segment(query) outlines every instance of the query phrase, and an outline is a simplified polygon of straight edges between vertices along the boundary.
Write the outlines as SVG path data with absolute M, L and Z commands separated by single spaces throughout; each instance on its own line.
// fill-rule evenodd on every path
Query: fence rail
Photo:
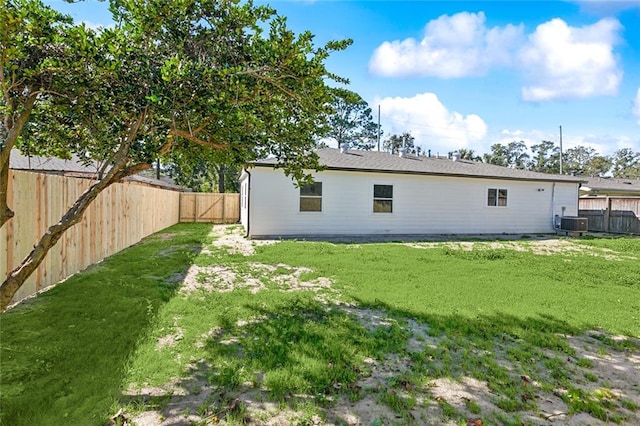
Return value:
M 180 201 L 180 222 L 198 222 L 221 223 L 235 223 L 239 221 L 240 217 L 240 202 L 239 194 L 235 193 L 182 193 Z
M 640 197 L 592 197 L 579 199 L 579 216 L 588 218 L 588 230 L 595 232 L 628 233 L 626 234 L 640 234 Z

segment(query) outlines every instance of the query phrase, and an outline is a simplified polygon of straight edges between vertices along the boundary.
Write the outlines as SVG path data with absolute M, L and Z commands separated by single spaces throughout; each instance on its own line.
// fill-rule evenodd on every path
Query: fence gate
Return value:
M 239 221 L 240 217 L 240 213 L 239 194 L 235 193 L 180 193 L 180 222 L 189 222 L 226 223 L 235 223 Z

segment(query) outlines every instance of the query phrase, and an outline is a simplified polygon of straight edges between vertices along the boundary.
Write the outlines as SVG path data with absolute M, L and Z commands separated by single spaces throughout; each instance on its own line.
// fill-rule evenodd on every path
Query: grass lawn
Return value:
M 182 223 L 155 235 L 0 316 L 0 425 L 85 424 L 227 424 L 279 422 L 283 424 L 463 424 L 480 419 L 484 424 L 609 423 L 640 424 L 640 238 L 524 239 L 516 241 L 460 241 L 431 243 L 340 244 L 294 241 L 266 244 L 241 240 L 239 228 Z

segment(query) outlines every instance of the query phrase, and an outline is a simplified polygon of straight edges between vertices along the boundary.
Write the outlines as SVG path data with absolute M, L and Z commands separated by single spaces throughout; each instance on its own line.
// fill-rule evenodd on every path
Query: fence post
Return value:
M 194 193 L 194 222 L 197 222 L 198 216 L 198 208 L 197 195 L 198 194 Z
M 225 224 L 226 224 L 226 193 L 223 193 L 222 196 L 222 223 Z
M 604 221 L 603 219 L 604 225 L 604 232 L 609 232 L 610 226 L 610 219 L 611 203 L 611 199 L 608 195 L 605 202 Z

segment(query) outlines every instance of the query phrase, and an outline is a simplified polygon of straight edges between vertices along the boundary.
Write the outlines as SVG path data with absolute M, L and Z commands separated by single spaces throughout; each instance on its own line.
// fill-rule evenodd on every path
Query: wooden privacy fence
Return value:
M 25 283 L 14 297 L 15 302 L 67 277 L 139 241 L 144 237 L 179 222 L 180 192 L 152 187 L 132 182 L 124 182 L 112 185 L 102 192 L 86 211 L 82 221 L 68 230 L 50 251 L 41 265 Z M 48 227 L 59 220 L 67 209 L 94 180 L 23 171 L 9 170 L 9 203 L 16 215 L 0 229 L 0 275 L 2 279 L 21 262 Z
M 235 193 L 181 193 L 180 202 L 180 222 L 198 222 L 221 223 L 237 223 L 240 219 L 240 202 L 239 194 Z
M 640 197 L 596 197 L 592 198 L 579 198 L 579 216 L 588 218 L 588 230 L 596 232 L 627 233 L 640 234 Z

